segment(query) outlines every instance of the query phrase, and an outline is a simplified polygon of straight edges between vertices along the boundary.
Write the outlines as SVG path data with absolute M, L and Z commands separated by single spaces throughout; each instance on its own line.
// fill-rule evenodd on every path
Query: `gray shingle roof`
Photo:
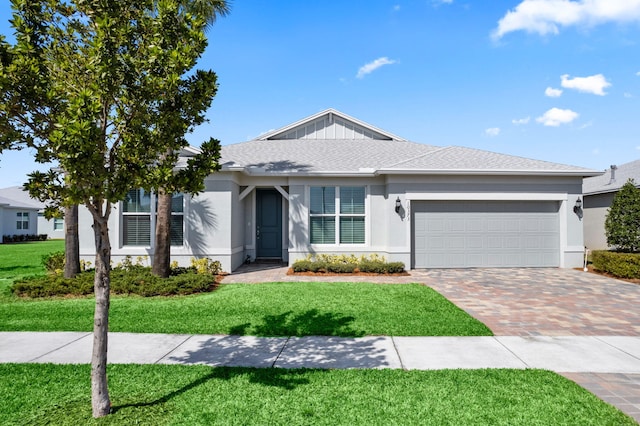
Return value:
M 449 146 L 428 153 L 419 157 L 407 160 L 401 163 L 395 164 L 388 169 L 430 170 L 459 171 L 518 171 L 575 172 L 586 172 L 590 170 L 579 167 L 509 155 L 458 146 Z
M 0 189 L 0 204 L 8 204 L 12 207 L 38 209 L 44 209 L 45 204 L 30 197 L 27 192 L 23 190 L 21 186 L 14 186 Z
M 640 185 L 640 160 L 636 160 L 631 162 L 619 165 L 615 173 L 615 181 L 611 181 L 611 168 L 607 169 L 603 175 L 586 178 L 583 181 L 583 194 L 594 194 L 599 193 L 614 192 L 620 189 L 630 178 L 634 179 L 636 185 Z
M 232 163 L 239 166 L 265 168 L 266 171 L 287 173 L 298 172 L 316 173 L 325 172 L 358 172 L 361 168 L 376 169 L 433 151 L 439 148 L 432 146 L 403 141 L 371 140 L 352 140 L 287 139 L 283 140 L 260 140 L 224 146 L 222 148 L 221 165 Z
M 444 148 L 405 141 L 369 140 L 266 140 L 264 141 L 251 141 L 222 147 L 221 165 L 231 166 L 264 168 L 268 172 L 289 174 L 294 173 L 326 173 L 335 172 L 352 173 L 370 169 L 386 173 L 403 172 L 425 173 L 434 172 L 525 172 L 582 174 L 589 177 L 597 172 L 579 167 L 531 159 L 462 147 L 448 147 Z
M 333 109 L 328 109 L 251 141 L 222 147 L 220 163 L 224 170 L 245 170 L 254 168 L 254 173 L 295 174 L 410 173 L 422 174 L 433 173 L 479 173 L 568 174 L 582 176 L 593 176 L 599 172 L 583 168 L 461 147 L 440 147 L 407 141 Z M 300 139 L 286 139 L 294 135 Z M 384 138 L 373 137 L 381 134 Z

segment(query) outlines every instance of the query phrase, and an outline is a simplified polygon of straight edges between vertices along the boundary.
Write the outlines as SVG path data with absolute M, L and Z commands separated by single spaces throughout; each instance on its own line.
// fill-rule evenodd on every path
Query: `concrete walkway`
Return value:
M 481 337 L 397 337 L 375 336 L 356 338 L 343 338 L 323 336 L 293 337 L 268 337 L 209 335 L 185 335 L 109 333 L 109 363 L 159 364 L 202 364 L 214 366 L 236 366 L 266 368 L 389 368 L 413 370 L 501 368 L 540 368 L 562 373 L 607 373 L 640 374 L 640 337 L 618 336 L 597 336 L 535 337 L 509 336 Z M 63 364 L 90 363 L 92 334 L 87 332 L 0 332 L 0 363 L 50 363 Z

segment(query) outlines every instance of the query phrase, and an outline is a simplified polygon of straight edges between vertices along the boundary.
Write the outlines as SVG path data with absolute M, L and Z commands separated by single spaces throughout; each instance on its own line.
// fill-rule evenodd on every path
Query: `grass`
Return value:
M 59 425 L 95 424 L 100 425 L 138 424 L 239 425 L 385 425 L 389 424 L 426 425 L 635 425 L 633 420 L 572 382 L 554 373 L 538 370 L 452 370 L 430 371 L 376 370 L 343 370 L 216 368 L 203 366 L 109 365 L 109 382 L 113 413 L 97 421 L 90 417 L 89 365 L 0 364 L 0 394 L 4 396 L 0 409 L 0 424 Z
M 409 336 L 449 336 L 492 335 L 485 325 L 471 317 L 432 289 L 418 284 L 394 285 L 355 283 L 268 283 L 255 285 L 237 284 L 221 285 L 216 292 L 183 297 L 112 297 L 110 313 L 110 330 L 123 332 L 221 334 L 271 336 L 333 335 L 338 336 L 390 335 Z M 94 302 L 92 298 L 29 300 L 12 298 L 0 300 L 0 331 L 88 331 L 92 330 Z
M 13 280 L 27 276 L 44 274 L 45 270 L 41 263 L 41 256 L 56 251 L 64 251 L 64 240 L 50 240 L 40 242 L 30 242 L 11 244 L 0 244 L 0 293 L 5 294 Z

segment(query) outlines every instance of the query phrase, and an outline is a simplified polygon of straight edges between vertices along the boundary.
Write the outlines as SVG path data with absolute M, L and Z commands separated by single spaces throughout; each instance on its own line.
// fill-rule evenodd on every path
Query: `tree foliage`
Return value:
M 186 144 L 185 133 L 204 120 L 204 114 L 216 92 L 216 75 L 211 71 L 191 71 L 207 45 L 205 34 L 206 20 L 188 10 L 180 0 L 12 0 L 13 15 L 11 21 L 17 41 L 12 45 L 0 36 L 0 149 L 29 147 L 34 150 L 36 162 L 57 164 L 60 168 L 30 174 L 26 187 L 32 196 L 42 200 L 53 200 L 50 209 L 59 209 L 77 204 L 84 205 L 92 215 L 96 247 L 94 342 L 92 365 L 92 400 L 94 417 L 109 413 L 110 405 L 106 383 L 106 366 L 111 250 L 108 225 L 113 203 L 123 199 L 130 188 L 148 187 L 165 176 L 169 164 Z M 219 144 L 214 140 L 204 143 L 203 153 L 192 157 L 180 177 L 201 166 L 211 166 L 211 155 Z
M 640 251 L 640 190 L 632 179 L 629 179 L 615 195 L 605 221 L 605 229 L 608 244 L 622 251 L 631 252 L 636 252 Z

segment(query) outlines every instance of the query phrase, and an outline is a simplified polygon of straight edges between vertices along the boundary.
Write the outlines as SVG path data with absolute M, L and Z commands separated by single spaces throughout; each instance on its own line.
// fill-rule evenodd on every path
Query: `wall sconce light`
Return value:
M 400 212 L 401 207 L 402 207 L 400 198 L 398 196 L 395 202 L 395 212 L 398 213 Z
M 580 218 L 578 219 L 582 219 L 583 215 L 582 202 L 581 198 L 578 197 L 575 204 L 573 208 L 574 213 Z

